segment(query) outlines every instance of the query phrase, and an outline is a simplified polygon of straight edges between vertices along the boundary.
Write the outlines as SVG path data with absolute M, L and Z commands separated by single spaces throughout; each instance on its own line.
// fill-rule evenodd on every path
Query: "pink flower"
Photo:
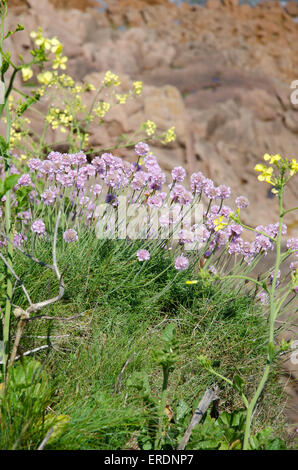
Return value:
M 73 229 L 68 229 L 64 232 L 63 237 L 65 241 L 65 242 L 70 243 L 78 240 L 78 236 L 76 231 Z
M 247 198 L 244 196 L 240 196 L 236 198 L 235 203 L 237 208 L 247 208 L 249 206 L 249 202 Z
M 55 187 L 53 188 L 47 189 L 43 194 L 42 192 L 41 197 L 45 205 L 52 205 L 55 200 L 57 196 L 58 192 L 57 188 Z
M 95 196 L 99 195 L 101 193 L 102 187 L 102 186 L 98 184 L 94 184 L 96 185 L 92 186 L 92 191 Z
M 203 189 L 206 178 L 201 172 L 197 172 L 199 173 L 194 173 L 192 174 L 190 179 L 191 181 L 191 186 L 192 192 L 199 193 L 201 193 Z
M 269 296 L 266 292 L 262 291 L 263 292 L 259 292 L 256 297 L 258 301 L 259 300 L 263 305 L 268 305 L 269 303 Z
M 22 243 L 27 240 L 27 239 L 26 235 L 24 235 L 21 233 L 16 233 L 13 238 L 13 242 L 16 246 L 20 247 Z
M 31 183 L 31 178 L 29 174 L 24 174 L 19 178 L 18 182 L 18 186 L 29 186 L 32 182 Z
M 148 251 L 144 249 L 140 249 L 139 251 L 138 249 L 137 256 L 139 261 L 145 261 L 150 259 L 150 255 L 149 251 Z
M 175 261 L 175 267 L 178 271 L 182 271 L 187 269 L 189 265 L 189 260 L 183 255 L 181 255 L 177 257 Z
M 31 227 L 31 230 L 36 233 L 40 236 L 43 236 L 45 233 L 45 226 L 44 222 L 40 219 L 38 219 L 34 222 L 33 223 Z
M 135 152 L 140 156 L 144 156 L 148 154 L 150 149 L 149 150 L 149 146 L 146 143 L 140 142 L 135 146 Z
M 42 161 L 40 159 L 36 158 L 32 159 L 28 162 L 28 164 L 29 168 L 31 172 L 35 171 L 40 169 L 42 165 Z
M 180 166 L 174 168 L 171 173 L 173 181 L 180 182 L 182 182 L 184 179 L 186 175 L 186 172 L 184 168 Z

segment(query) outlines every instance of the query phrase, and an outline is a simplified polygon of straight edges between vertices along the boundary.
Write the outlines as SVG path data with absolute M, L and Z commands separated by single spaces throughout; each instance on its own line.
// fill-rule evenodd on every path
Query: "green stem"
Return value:
M 11 306 L 13 287 L 12 276 L 10 270 L 6 267 L 6 297 L 5 310 L 3 330 L 3 340 L 4 348 L 3 361 L 3 365 L 4 381 L 6 379 L 9 351 L 10 329 Z M 5 217 L 6 233 L 9 238 L 11 238 L 11 190 L 6 193 L 5 210 Z M 7 121 L 6 138 L 9 143 L 10 133 L 10 116 L 8 104 L 7 100 L 5 104 L 6 110 Z M 9 242 L 7 249 L 7 259 L 9 264 L 12 265 L 13 249 L 13 245 Z M 6 161 L 6 174 L 9 175 L 10 173 L 10 161 Z
M 281 246 L 282 226 L 284 213 L 283 210 L 283 187 L 282 187 L 279 194 L 279 209 L 280 214 L 279 221 L 279 229 L 276 244 L 276 256 L 273 280 L 270 292 L 270 307 L 269 326 L 268 351 L 266 365 L 260 382 L 255 393 L 250 402 L 247 410 L 244 437 L 243 450 L 248 450 L 249 444 L 249 439 L 251 430 L 252 418 L 255 407 L 260 396 L 263 390 L 269 375 L 273 359 L 272 355 L 269 350 L 270 346 L 274 344 L 274 327 L 276 316 L 276 310 L 275 293 L 277 276 L 281 261 Z
M 169 375 L 170 371 L 168 366 L 164 366 L 163 369 L 163 384 L 162 389 L 161 400 L 159 410 L 159 421 L 158 430 L 155 441 L 155 447 L 154 445 L 155 450 L 160 450 L 161 446 L 164 424 L 163 426 L 165 415 L 166 401 L 168 382 Z

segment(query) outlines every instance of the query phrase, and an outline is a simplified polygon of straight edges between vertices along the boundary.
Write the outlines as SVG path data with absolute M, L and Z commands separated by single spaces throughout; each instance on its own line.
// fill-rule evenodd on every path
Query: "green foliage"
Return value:
M 188 449 L 201 450 L 241 450 L 243 446 L 246 416 L 246 410 L 242 409 L 231 412 L 233 413 L 223 412 L 216 420 L 207 414 L 203 422 L 200 426 L 195 427 L 187 447 Z M 273 432 L 272 428 L 268 427 L 250 437 L 250 450 L 280 450 L 285 449 L 285 443 L 279 438 L 272 437 Z
M 0 180 L 0 198 L 1 198 L 10 190 L 14 187 L 17 182 L 19 178 L 19 175 L 15 175 L 15 174 L 7 177 L 3 180 Z
M 44 420 L 45 416 L 46 408 L 50 403 L 51 397 L 53 392 L 46 373 L 40 362 L 30 359 L 26 359 L 23 363 L 19 363 L 9 369 L 9 379 L 6 384 L 5 394 L 3 386 L 0 395 L 0 445 L 1 449 L 29 449 L 36 448 L 43 438 L 48 430 Z

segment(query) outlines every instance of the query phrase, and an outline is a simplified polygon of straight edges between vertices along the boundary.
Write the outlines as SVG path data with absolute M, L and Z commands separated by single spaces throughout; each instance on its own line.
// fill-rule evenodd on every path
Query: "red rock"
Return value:
M 222 4 L 220 0 L 207 0 L 206 4 L 206 8 L 209 10 L 217 10 L 222 8 Z
M 297 17 L 298 15 L 298 3 L 292 0 L 293 1 L 290 1 L 286 4 L 285 9 L 288 14 L 293 17 Z

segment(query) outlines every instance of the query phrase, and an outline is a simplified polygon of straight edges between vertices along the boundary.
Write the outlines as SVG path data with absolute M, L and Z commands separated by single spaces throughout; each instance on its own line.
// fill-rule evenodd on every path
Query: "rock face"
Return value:
M 98 86 L 104 71 L 110 69 L 120 74 L 126 89 L 136 80 L 141 79 L 145 83 L 144 93 L 137 101 L 111 110 L 106 117 L 107 125 L 99 129 L 95 124 L 90 127 L 90 143 L 99 148 L 111 146 L 120 133 L 131 133 L 146 119 L 154 120 L 162 131 L 175 124 L 178 138 L 176 143 L 167 148 L 161 146 L 153 149 L 167 171 L 179 164 L 185 165 L 189 172 L 202 170 L 218 184 L 223 183 L 231 185 L 235 196 L 242 193 L 251 198 L 251 204 L 246 216 L 246 222 L 253 224 L 268 223 L 277 219 L 276 204 L 268 192 L 269 188 L 258 182 L 253 168 L 262 158 L 264 153 L 280 153 L 289 157 L 297 157 L 298 139 L 298 105 L 291 104 L 291 82 L 298 78 L 296 47 L 298 36 L 298 25 L 294 23 L 290 15 L 295 14 L 292 2 L 284 12 L 278 1 L 265 2 L 254 8 L 244 5 L 239 6 L 237 0 L 208 0 L 206 8 L 184 4 L 179 7 L 165 0 L 148 1 L 138 0 L 106 1 L 106 11 L 91 10 L 92 2 L 81 2 L 77 0 L 54 0 L 50 3 L 46 0 L 18 2 L 22 7 L 10 10 L 8 21 L 12 27 L 16 21 L 25 25 L 25 31 L 10 38 L 10 47 L 16 60 L 18 54 L 27 54 L 30 47 L 28 32 L 41 26 L 49 36 L 57 35 L 64 44 L 65 52 L 69 58 L 67 71 L 78 80 L 88 80 Z M 289 189 L 287 199 L 289 206 L 296 205 L 298 190 L 293 184 Z M 298 233 L 298 221 L 293 212 L 288 218 L 291 236 Z M 55 9 L 53 5 L 85 9 L 89 5 L 87 11 Z M 133 155 L 126 150 L 120 153 L 129 159 Z
M 293 1 L 288 2 L 286 5 L 285 9 L 288 14 L 293 17 L 297 17 L 298 15 L 298 6 L 297 2 Z

